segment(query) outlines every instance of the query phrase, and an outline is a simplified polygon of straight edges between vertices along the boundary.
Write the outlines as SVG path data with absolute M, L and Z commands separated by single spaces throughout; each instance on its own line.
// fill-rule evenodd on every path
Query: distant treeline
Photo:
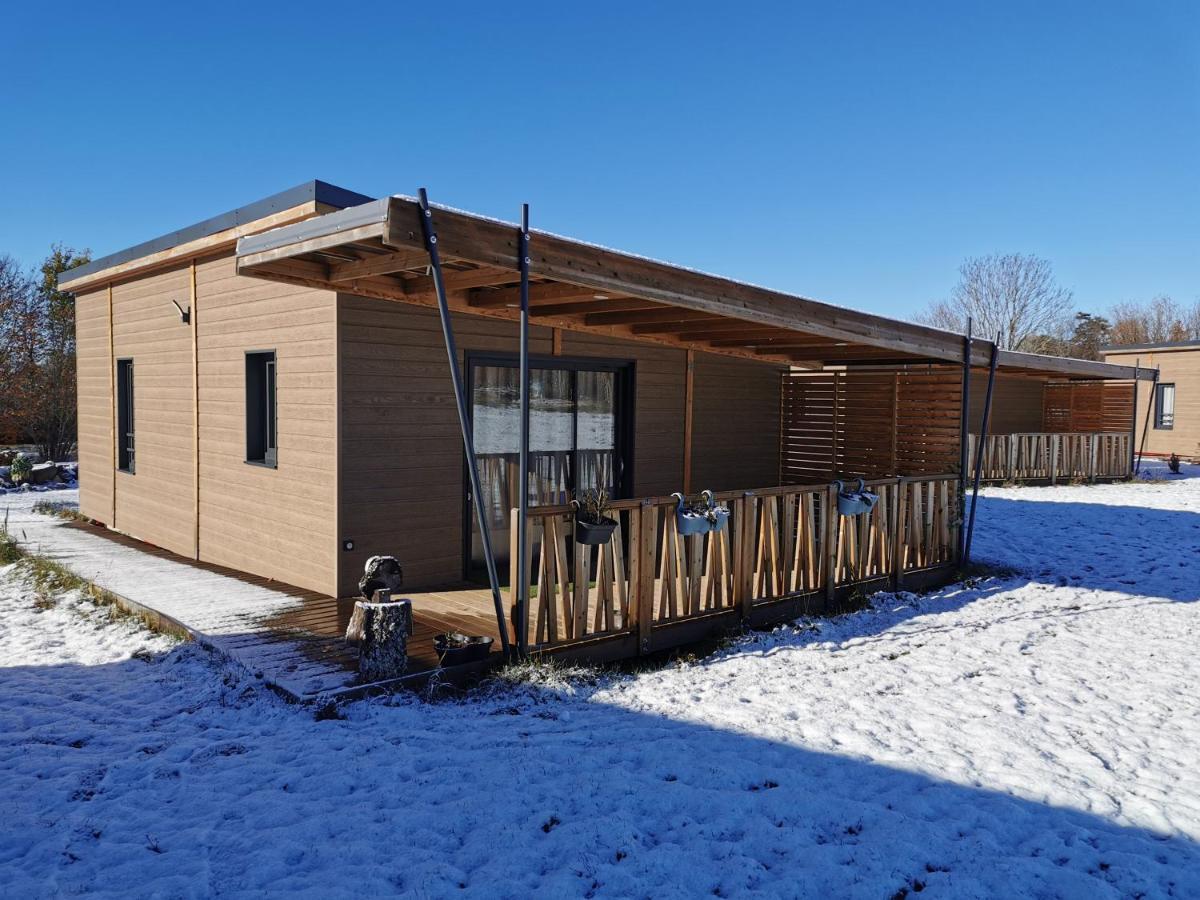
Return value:
M 55 245 L 41 266 L 29 271 L 22 269 L 11 256 L 0 256 L 0 444 L 34 443 L 44 459 L 58 461 L 72 455 L 76 441 L 76 356 L 74 298 L 58 289 L 59 274 L 89 261 L 90 253 Z

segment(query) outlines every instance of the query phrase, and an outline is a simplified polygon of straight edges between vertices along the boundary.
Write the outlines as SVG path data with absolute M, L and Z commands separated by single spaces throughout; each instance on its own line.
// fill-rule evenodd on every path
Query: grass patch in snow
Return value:
M 0 528 L 0 565 L 17 564 L 17 572 L 29 581 L 34 590 L 34 605 L 40 609 L 47 609 L 56 605 L 58 596 L 71 592 L 77 592 L 79 596 L 98 606 L 104 606 L 110 609 L 115 619 L 134 619 L 151 631 L 163 632 L 159 625 L 149 616 L 131 611 L 124 606 L 116 595 L 77 575 L 61 564 L 47 557 L 27 552 L 6 530 Z
M 47 515 L 78 522 L 90 523 L 94 521 L 81 513 L 75 504 L 64 501 L 44 500 L 39 500 L 32 507 L 32 512 Z

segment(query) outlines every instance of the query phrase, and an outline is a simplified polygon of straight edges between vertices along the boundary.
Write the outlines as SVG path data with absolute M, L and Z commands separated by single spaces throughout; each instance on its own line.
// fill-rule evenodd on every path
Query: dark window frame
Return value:
M 116 470 L 132 475 L 136 473 L 135 420 L 134 359 L 129 357 L 116 359 L 114 381 L 116 413 L 116 432 L 117 436 L 116 457 Z
M 1154 392 L 1154 429 L 1159 430 L 1173 430 L 1177 392 L 1175 382 L 1156 384 Z M 1171 410 L 1170 414 L 1164 414 L 1162 407 L 1163 396 L 1166 388 L 1171 388 Z
M 560 356 L 530 353 L 530 369 L 561 369 L 573 372 L 584 371 L 612 372 L 617 375 L 617 415 L 615 423 L 615 443 L 620 459 L 617 493 L 612 499 L 624 499 L 632 496 L 634 483 L 638 364 L 635 359 L 614 357 Z M 473 398 L 476 366 L 519 368 L 519 354 L 491 351 L 469 351 L 465 353 L 466 382 L 464 386 L 469 420 L 473 412 Z M 462 460 L 462 531 L 461 548 L 463 578 L 469 581 L 477 574 L 471 566 L 471 530 L 475 514 L 471 506 L 467 455 L 460 445 Z M 508 571 L 498 572 L 502 584 L 507 584 Z
M 245 428 L 246 448 L 245 463 L 273 469 L 278 468 L 278 357 L 275 349 L 245 351 Z

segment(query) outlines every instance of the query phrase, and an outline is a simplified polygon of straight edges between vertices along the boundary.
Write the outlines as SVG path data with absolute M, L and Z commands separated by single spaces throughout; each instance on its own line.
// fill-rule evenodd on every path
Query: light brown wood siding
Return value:
M 200 454 L 199 559 L 329 594 L 336 590 L 337 323 L 335 294 L 236 276 L 232 251 L 196 262 Z M 196 553 L 192 331 L 173 304 L 192 306 L 190 264 L 186 264 L 127 281 L 113 286 L 113 347 L 115 358 L 134 360 L 135 473 L 114 472 L 112 380 L 109 352 L 107 290 L 101 289 L 77 297 L 81 506 L 83 513 L 127 534 L 190 558 Z M 245 351 L 271 349 L 277 351 L 278 469 L 270 469 L 245 463 Z M 112 516 L 112 486 L 116 485 L 116 516 Z
M 337 539 L 337 337 L 336 294 L 237 275 L 231 253 L 197 262 L 200 486 L 200 558 L 304 588 L 330 593 L 336 591 Z M 246 463 L 245 352 L 257 350 L 275 350 L 277 373 L 278 468 Z M 179 472 L 190 489 L 190 478 Z
M 1144 429 L 1146 437 L 1145 449 L 1148 454 L 1161 455 L 1176 453 L 1185 458 L 1200 458 L 1200 346 L 1194 347 L 1149 351 L 1143 350 L 1124 353 L 1106 353 L 1104 361 L 1122 365 L 1140 364 L 1143 368 L 1160 370 L 1159 382 L 1175 385 L 1174 426 L 1168 429 L 1155 428 L 1153 388 L 1150 382 L 1140 381 L 1137 399 L 1137 443 L 1140 448 Z M 1150 416 L 1149 428 L 1145 431 L 1147 412 Z
M 342 537 L 354 539 L 355 551 L 339 553 L 341 593 L 353 594 L 366 557 L 382 553 L 397 555 L 404 566 L 406 583 L 415 588 L 455 582 L 463 575 L 463 457 L 451 383 L 436 310 L 339 294 L 341 389 L 342 393 L 341 492 Z M 775 367 L 697 354 L 694 471 L 696 488 L 759 487 L 776 483 L 778 461 L 778 371 Z M 682 487 L 685 351 L 565 331 L 560 336 L 562 356 L 632 361 L 636 368 L 634 424 L 634 493 L 639 496 L 667 494 Z M 518 334 L 514 323 L 455 314 L 455 325 L 461 365 L 469 351 L 515 354 Z M 531 352 L 543 356 L 554 352 L 551 330 L 535 326 L 531 331 Z
M 80 510 L 85 516 L 111 525 L 113 470 L 112 396 L 107 288 L 103 288 L 76 296 L 75 302 L 77 351 L 78 439 L 80 486 Z
M 115 359 L 133 359 L 134 391 L 135 473 L 116 472 L 116 515 L 111 525 L 122 532 L 183 555 L 193 554 L 191 334 L 171 300 L 186 308 L 190 303 L 190 278 L 187 264 L 148 277 L 113 285 L 113 346 Z

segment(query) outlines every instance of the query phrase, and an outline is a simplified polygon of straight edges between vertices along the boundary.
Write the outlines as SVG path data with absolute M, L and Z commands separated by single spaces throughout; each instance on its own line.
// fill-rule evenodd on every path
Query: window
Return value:
M 276 358 L 274 350 L 246 353 L 246 462 L 273 467 L 277 467 Z
M 1155 391 L 1155 429 L 1173 429 L 1175 398 L 1175 384 L 1157 384 Z
M 122 359 L 117 361 L 116 379 L 117 403 L 117 469 L 133 474 L 135 470 L 134 405 L 133 359 Z

